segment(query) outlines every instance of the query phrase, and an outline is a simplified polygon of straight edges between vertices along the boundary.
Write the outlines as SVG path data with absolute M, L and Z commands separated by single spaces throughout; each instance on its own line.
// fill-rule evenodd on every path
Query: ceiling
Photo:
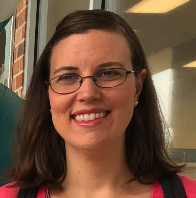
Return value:
M 123 12 L 121 14 L 125 19 L 133 28 L 138 36 L 143 46 L 147 56 L 151 55 L 171 46 L 176 46 L 180 45 L 185 42 L 189 41 L 196 38 L 196 0 L 191 0 L 184 4 L 169 12 L 162 14 L 147 14 L 131 13 L 127 13 Z M 125 11 L 132 7 L 141 1 L 138 0 L 125 0 L 123 4 L 124 8 L 121 8 L 121 10 Z

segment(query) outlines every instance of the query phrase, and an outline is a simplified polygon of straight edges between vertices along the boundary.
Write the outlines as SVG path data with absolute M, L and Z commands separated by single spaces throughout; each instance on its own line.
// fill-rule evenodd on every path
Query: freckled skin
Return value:
M 138 99 L 140 91 L 137 87 L 137 81 L 133 74 L 129 74 L 125 83 L 117 87 L 111 88 L 98 88 L 91 79 L 85 79 L 80 89 L 74 93 L 63 95 L 58 94 L 52 91 L 50 87 L 48 91 L 50 101 L 52 118 L 55 128 L 65 141 L 67 145 L 72 145 L 77 148 L 82 148 L 87 149 L 98 148 L 103 145 L 113 144 L 124 139 L 125 130 L 130 121 L 131 120 L 134 108 L 134 104 Z M 125 70 L 133 70 L 130 58 L 130 51 L 127 45 L 124 37 L 116 33 L 111 33 L 98 30 L 92 30 L 87 33 L 81 34 L 74 34 L 60 41 L 54 49 L 51 59 L 51 65 L 50 78 L 66 73 L 64 71 L 54 74 L 55 70 L 63 66 L 73 66 L 78 68 L 77 73 L 82 76 L 86 76 L 93 75 L 96 71 L 100 69 L 98 66 L 103 63 L 112 61 L 119 62 L 125 65 Z M 85 127 L 79 126 L 71 119 L 70 115 L 77 111 L 84 109 L 91 109 L 94 108 L 102 108 L 110 111 L 110 114 L 100 123 L 91 127 Z

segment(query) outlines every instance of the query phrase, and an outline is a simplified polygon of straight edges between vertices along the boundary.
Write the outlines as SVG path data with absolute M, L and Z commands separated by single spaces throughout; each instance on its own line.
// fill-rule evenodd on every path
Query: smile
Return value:
M 74 115 L 74 119 L 78 121 L 91 121 L 96 119 L 105 117 L 108 113 L 109 112 L 101 112 L 99 113 L 92 113 L 88 114 Z

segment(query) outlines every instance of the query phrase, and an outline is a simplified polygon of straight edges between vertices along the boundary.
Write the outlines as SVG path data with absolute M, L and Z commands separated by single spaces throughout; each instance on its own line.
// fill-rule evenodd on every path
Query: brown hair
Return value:
M 147 69 L 147 74 L 140 97 L 138 106 L 135 109 L 133 117 L 126 131 L 126 152 L 127 162 L 136 179 L 143 183 L 151 183 L 158 179 L 162 175 L 180 171 L 181 167 L 176 166 L 169 158 L 165 149 L 164 132 L 168 132 L 161 115 L 155 90 L 153 85 L 145 56 L 141 45 L 136 35 L 129 25 L 122 18 L 116 14 L 111 12 L 100 10 L 88 10 L 86 11 L 79 11 L 72 13 L 67 16 L 59 23 L 53 36 L 48 43 L 45 48 L 34 70 L 29 88 L 27 92 L 20 119 L 14 144 L 14 161 L 15 165 L 11 171 L 11 177 L 17 182 L 16 185 L 23 187 L 28 187 L 38 185 L 47 185 L 56 189 L 60 188 L 66 176 L 66 165 L 65 144 L 63 140 L 56 131 L 53 125 L 50 112 L 50 108 L 48 94 L 48 88 L 44 81 L 49 80 L 50 59 L 54 46 L 63 39 L 73 34 L 84 33 L 92 29 L 97 29 L 106 31 L 119 33 L 125 37 L 130 48 L 131 53 L 130 57 L 134 71 L 139 71 L 143 68 Z

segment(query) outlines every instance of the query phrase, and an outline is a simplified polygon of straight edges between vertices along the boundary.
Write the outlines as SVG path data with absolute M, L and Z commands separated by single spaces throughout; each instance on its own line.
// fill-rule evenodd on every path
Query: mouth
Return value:
M 102 118 L 106 117 L 109 113 L 109 111 L 102 111 L 104 112 L 100 112 L 94 113 L 96 112 L 89 113 L 87 113 L 72 115 L 71 118 L 77 121 L 81 121 L 86 122 L 91 121 Z

